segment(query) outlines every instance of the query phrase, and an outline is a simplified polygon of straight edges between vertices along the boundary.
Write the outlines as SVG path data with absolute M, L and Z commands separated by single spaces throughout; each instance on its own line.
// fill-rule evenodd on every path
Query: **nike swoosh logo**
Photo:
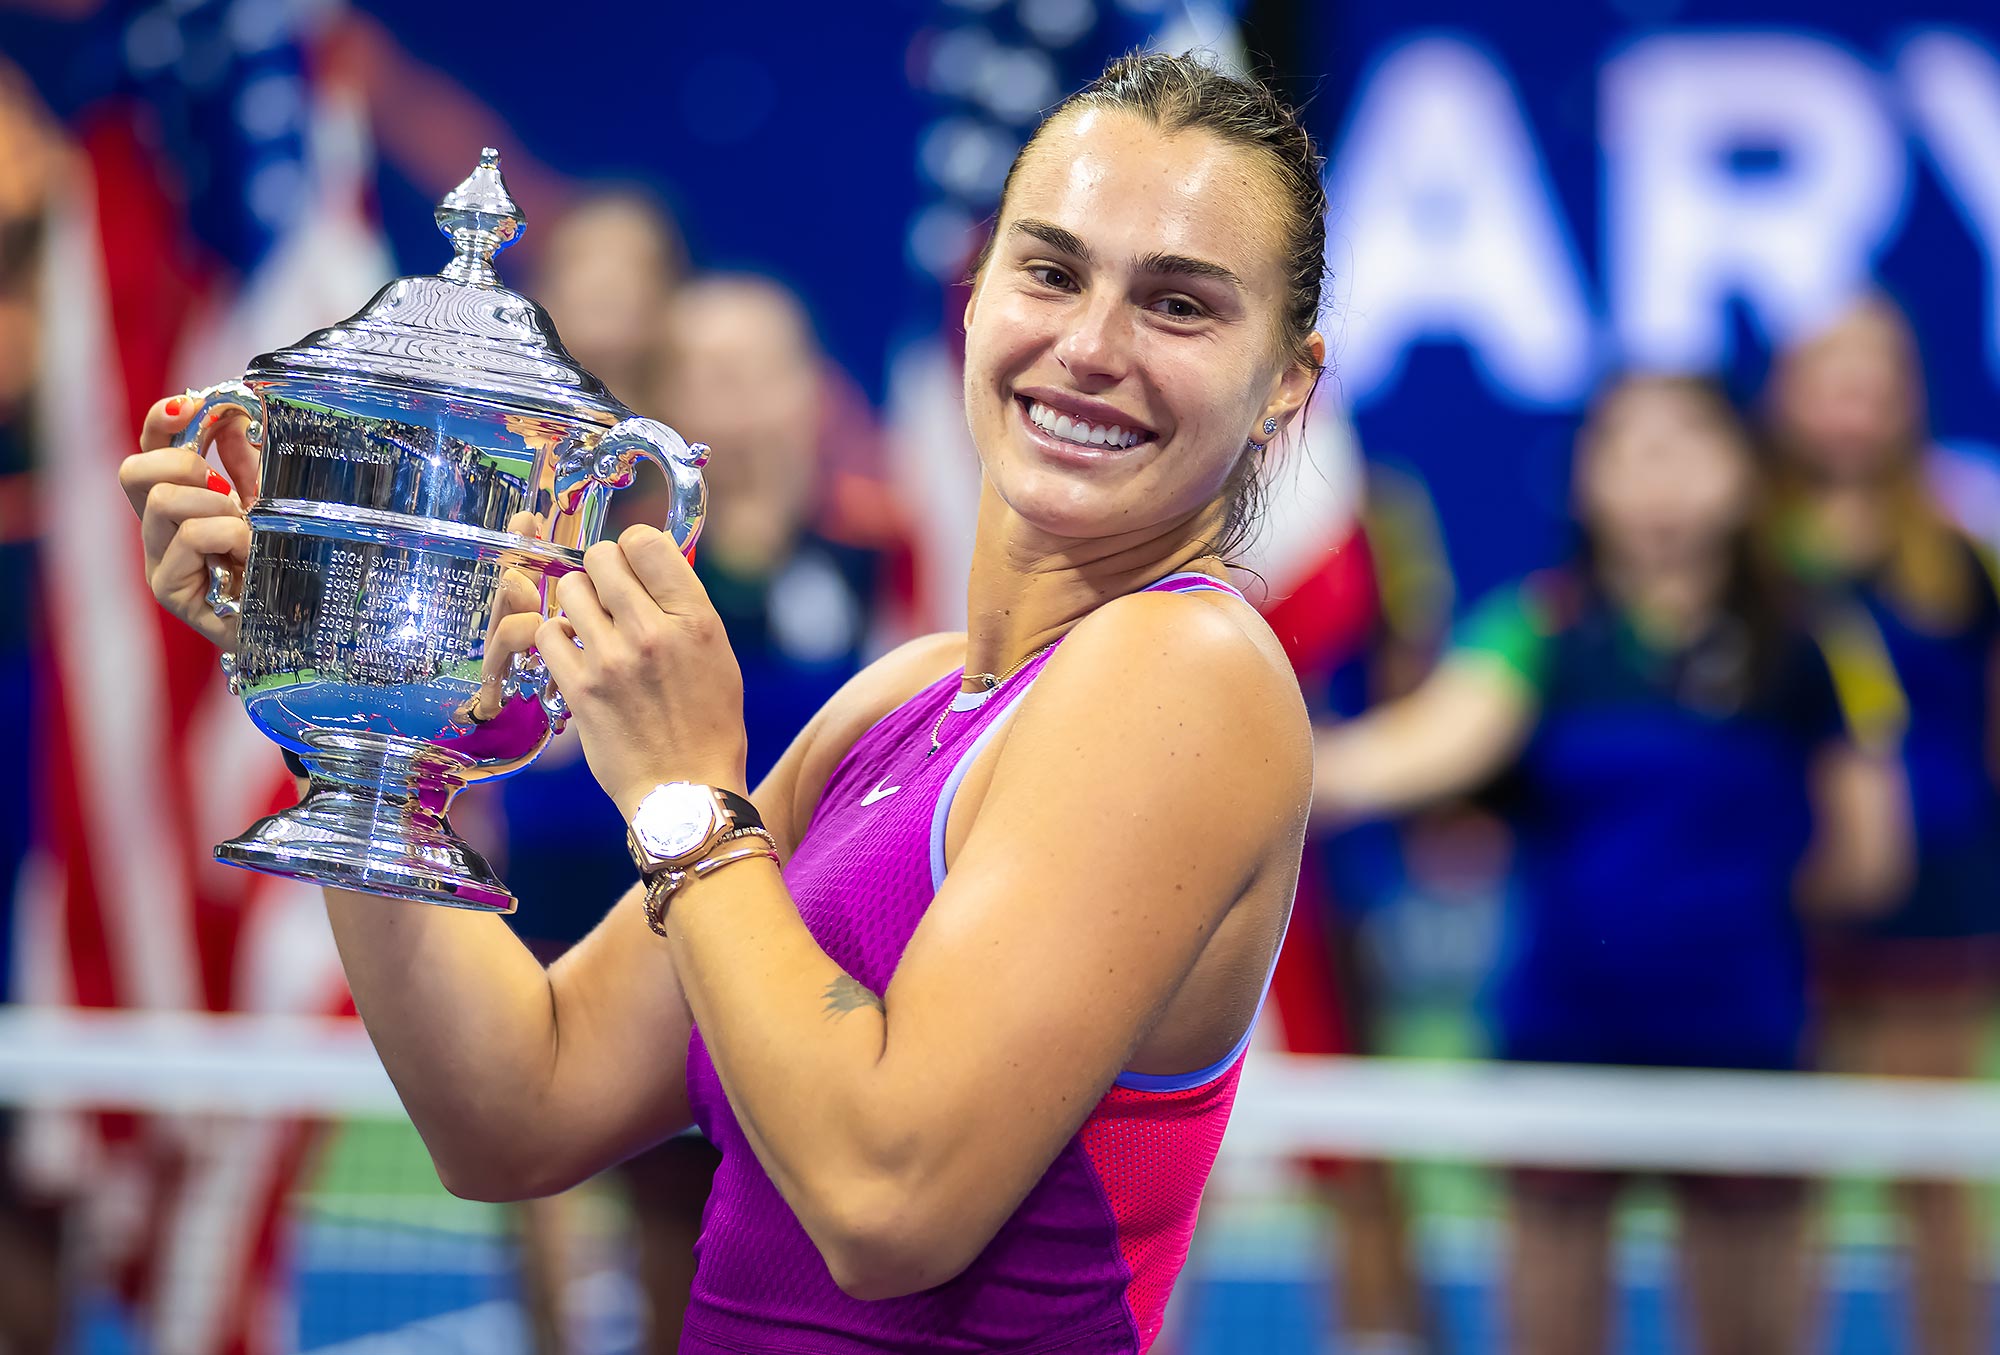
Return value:
M 865 794 L 861 802 L 862 806 L 869 806 L 896 793 L 900 790 L 901 786 L 887 786 L 885 777 L 884 781 Z

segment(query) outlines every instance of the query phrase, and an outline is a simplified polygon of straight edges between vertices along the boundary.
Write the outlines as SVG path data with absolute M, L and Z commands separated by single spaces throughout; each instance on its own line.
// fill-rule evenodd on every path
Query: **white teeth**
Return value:
M 1100 445 L 1125 448 L 1135 445 L 1142 437 L 1136 430 L 1128 431 L 1120 425 L 1094 425 L 1057 412 L 1038 402 L 1031 402 L 1028 410 L 1031 421 L 1054 436 L 1082 445 Z

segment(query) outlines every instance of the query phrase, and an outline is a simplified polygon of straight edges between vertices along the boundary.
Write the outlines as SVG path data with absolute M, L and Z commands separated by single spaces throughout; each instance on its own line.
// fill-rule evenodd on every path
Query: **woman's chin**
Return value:
M 1108 493 L 1106 485 L 1078 484 L 1072 477 L 1040 471 L 1013 477 L 995 484 L 1000 497 L 1016 518 L 1042 534 L 1067 539 L 1094 539 L 1129 530 L 1134 516 L 1131 505 L 1121 502 L 1126 496 Z

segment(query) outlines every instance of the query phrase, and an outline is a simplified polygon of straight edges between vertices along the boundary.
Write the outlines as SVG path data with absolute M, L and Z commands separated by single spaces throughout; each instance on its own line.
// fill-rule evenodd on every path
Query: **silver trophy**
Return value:
M 472 174 L 439 204 L 435 217 L 457 253 L 440 274 L 391 281 L 354 317 L 253 362 L 243 380 L 208 388 L 180 443 L 193 445 L 209 421 L 242 412 L 261 451 L 261 492 L 248 511 L 252 543 L 242 577 L 214 563 L 209 601 L 220 615 L 240 617 L 236 650 L 222 657 L 231 686 L 260 730 L 302 759 L 312 778 L 304 800 L 215 848 L 217 859 L 235 866 L 389 896 L 503 913 L 516 902 L 489 863 L 451 829 L 446 812 L 460 789 L 523 769 L 559 730 L 567 713 L 538 656 L 492 645 L 499 624 L 524 612 L 547 615 L 552 587 L 602 535 L 611 492 L 630 483 L 642 461 L 657 464 L 672 488 L 667 532 L 688 551 L 703 522 L 706 448 L 630 411 L 569 357 L 542 307 L 499 284 L 491 257 L 516 239 L 524 223 L 489 148 Z

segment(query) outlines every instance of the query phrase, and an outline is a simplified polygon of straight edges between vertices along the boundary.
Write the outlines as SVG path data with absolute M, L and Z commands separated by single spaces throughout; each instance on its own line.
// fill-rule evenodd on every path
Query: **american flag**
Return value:
M 58 192 L 46 246 L 40 429 L 48 706 L 38 787 L 43 834 L 20 886 L 25 997 L 48 1004 L 174 1011 L 333 1014 L 347 1003 L 317 890 L 217 866 L 210 849 L 292 795 L 288 776 L 220 679 L 215 651 L 155 605 L 145 581 L 138 531 L 115 478 L 149 404 L 161 394 L 239 376 L 249 358 L 353 311 L 391 271 L 365 208 L 371 154 L 357 99 L 314 60 L 339 12 L 327 4 L 182 2 L 105 5 L 93 40 L 116 55 L 116 80 L 75 119 L 76 172 Z M 29 1181 L 76 1204 L 87 1261 L 130 1302 L 158 1355 L 248 1355 L 290 1348 L 284 1201 L 308 1154 L 314 1126 L 258 1118 L 39 1114 L 23 1129 L 21 1169 Z

